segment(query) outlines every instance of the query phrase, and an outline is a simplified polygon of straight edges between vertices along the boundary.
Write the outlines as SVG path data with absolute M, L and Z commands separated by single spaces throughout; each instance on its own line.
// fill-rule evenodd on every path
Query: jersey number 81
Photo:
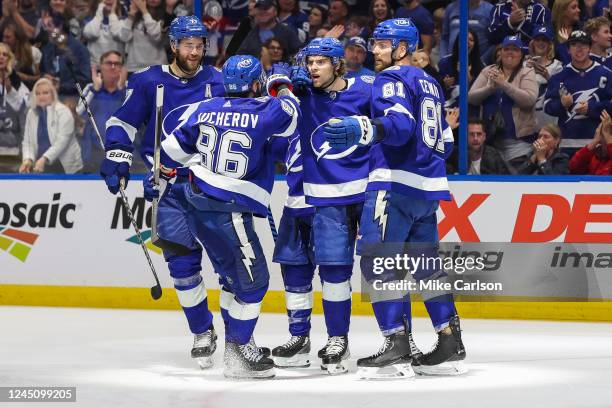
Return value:
M 422 135 L 424 143 L 429 147 L 438 151 L 444 154 L 444 141 L 442 135 L 443 131 L 442 126 L 442 103 L 431 98 L 424 98 L 421 103 L 421 109 Z
M 244 132 L 232 130 L 227 130 L 219 136 L 217 129 L 213 126 L 205 124 L 201 124 L 199 128 L 200 132 L 197 144 L 197 148 L 201 155 L 201 165 L 205 167 L 210 171 L 230 177 L 240 179 L 246 175 L 248 167 L 248 156 L 241 152 L 234 151 L 233 147 L 235 143 L 246 149 L 251 148 L 252 144 L 252 139 Z

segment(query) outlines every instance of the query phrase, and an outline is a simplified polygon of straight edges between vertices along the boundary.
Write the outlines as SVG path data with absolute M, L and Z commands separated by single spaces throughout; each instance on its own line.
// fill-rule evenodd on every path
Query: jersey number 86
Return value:
M 199 126 L 200 132 L 197 144 L 197 148 L 201 155 L 201 165 L 205 167 L 210 171 L 230 177 L 240 179 L 246 175 L 248 167 L 248 156 L 241 152 L 233 150 L 234 144 L 238 144 L 241 148 L 248 149 L 252 147 L 252 139 L 244 132 L 232 130 L 228 130 L 219 135 L 217 129 L 213 126 L 205 124 Z

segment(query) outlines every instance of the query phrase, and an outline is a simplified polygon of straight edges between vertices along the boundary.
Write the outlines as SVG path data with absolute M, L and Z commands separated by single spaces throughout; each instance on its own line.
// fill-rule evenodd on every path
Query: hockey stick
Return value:
M 156 101 L 155 124 L 154 144 L 153 165 L 154 186 L 159 187 L 160 169 L 161 134 L 162 132 L 162 113 L 164 94 L 164 84 L 158 84 L 156 90 Z M 157 232 L 157 216 L 159 197 L 152 200 L 152 228 L 151 243 L 156 244 L 159 240 Z
M 252 26 L 252 22 L 250 17 L 245 17 L 240 23 L 231 40 L 226 48 L 225 56 L 228 58 L 236 54 L 239 48 L 242 44 L 251 30 Z
M 278 234 L 273 216 L 272 211 L 270 206 L 268 206 L 267 217 L 270 228 L 274 243 L 276 243 L 278 235 Z
M 143 251 L 156 282 L 155 286 L 151 287 L 150 292 L 153 299 L 158 300 L 162 295 L 162 289 L 151 258 L 147 248 L 141 235 L 140 231 L 134 218 L 125 193 L 125 180 L 121 178 L 119 189 L 124 207 L 127 213 L 133 227 L 136 233 L 137 239 Z M 75 84 L 81 100 L 87 112 L 91 124 L 103 150 L 104 150 L 104 142 L 101 135 L 87 101 L 83 94 L 82 88 L 76 79 L 72 66 L 72 61 L 67 57 L 67 64 Z

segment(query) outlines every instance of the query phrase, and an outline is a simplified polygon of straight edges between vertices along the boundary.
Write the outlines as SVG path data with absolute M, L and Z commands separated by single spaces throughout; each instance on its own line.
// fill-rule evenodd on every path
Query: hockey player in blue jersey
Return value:
M 589 58 L 592 38 L 582 31 L 576 30 L 570 34 L 567 44 L 572 61 L 564 67 L 562 71 L 550 78 L 547 87 L 544 104 L 544 111 L 548 114 L 558 118 L 558 124 L 562 132 L 561 148 L 566 150 L 567 154 L 572 154 L 586 145 L 593 136 L 600 122 L 599 118 L 601 113 L 605 109 L 612 114 L 612 71 Z
M 273 257 L 273 262 L 280 263 L 285 289 L 285 296 L 291 337 L 288 342 L 272 350 L 272 357 L 277 367 L 310 367 L 310 353 L 311 345 L 308 337 L 311 327 L 310 321 L 313 303 L 313 292 L 312 281 L 316 267 L 314 263 L 314 254 L 312 246 L 312 222 L 314 214 L 314 207 L 306 203 L 303 188 L 303 172 L 302 151 L 299 131 L 289 139 L 285 152 L 286 180 L 288 188 L 288 194 L 284 207 L 278 230 Z M 296 65 L 305 66 L 302 49 L 296 56 Z
M 333 375 L 348 371 L 345 361 L 350 355 L 348 341 L 351 307 L 351 281 L 357 225 L 361 214 L 368 174 L 368 147 L 357 146 L 344 149 L 334 149 L 327 143 L 321 130 L 330 118 L 341 115 L 364 114 L 369 113 L 372 77 L 344 78 L 344 50 L 341 42 L 332 38 L 319 38 L 311 41 L 304 50 L 307 70 L 299 66 L 293 70 L 292 81 L 304 91 L 299 96 L 303 113 L 299 126 L 303 168 L 303 186 L 306 202 L 316 208 L 312 222 L 312 244 L 314 248 L 314 262 L 318 267 L 323 290 L 323 307 L 328 336 L 327 345 L 317 354 L 322 360 L 321 368 Z M 301 269 L 293 268 L 283 274 L 287 295 L 289 314 L 297 317 L 297 321 L 302 321 L 311 314 L 312 264 L 307 264 Z M 273 356 L 280 365 L 295 356 L 298 362 L 308 358 L 310 344 L 309 325 L 290 324 L 291 338 L 287 343 L 273 350 Z M 287 259 L 292 245 L 303 260 L 302 246 L 290 241 L 277 243 L 277 253 L 284 253 Z M 300 236 L 303 245 L 308 232 L 308 222 L 295 222 L 292 226 L 295 235 L 302 225 Z M 300 359 L 295 353 L 303 354 Z
M 172 64 L 152 66 L 132 75 L 129 80 L 126 97 L 122 107 L 106 122 L 106 157 L 101 166 L 101 173 L 111 193 L 116 194 L 119 188 L 119 180 L 124 179 L 127 184 L 136 134 L 141 127 L 145 127 L 140 153 L 144 161 L 152 166 L 155 119 L 155 92 L 158 84 L 164 84 L 164 132 L 171 132 L 189 104 L 211 97 L 224 95 L 223 81 L 220 70 L 200 64 L 205 53 L 207 32 L 205 27 L 194 15 L 175 18 L 170 26 L 169 35 L 175 57 Z M 171 190 L 159 200 L 157 229 L 164 254 L 179 300 L 188 322 L 190 330 L 194 335 L 194 343 L 191 353 L 203 369 L 212 366 L 212 360 L 207 355 L 214 351 L 216 335 L 212 326 L 212 315 L 208 309 L 206 290 L 200 274 L 202 257 L 202 249 L 189 231 L 185 216 Z M 145 197 L 150 201 L 158 192 L 154 190 L 149 177 L 144 180 Z M 175 184 L 187 182 L 187 169 L 178 169 Z M 165 171 L 161 178 L 167 180 L 173 178 L 173 172 Z
M 171 187 L 188 221 L 189 229 L 203 245 L 216 270 L 232 294 L 231 302 L 228 306 L 224 359 L 225 367 L 224 374 L 229 377 L 264 378 L 274 376 L 273 361 L 250 341 L 259 315 L 262 301 L 268 287 L 269 277 L 265 256 L 253 226 L 253 216 L 266 217 L 274 178 L 274 164 L 272 158 L 272 140 L 276 137 L 291 137 L 296 132 L 300 109 L 296 99 L 287 87 L 291 85 L 289 78 L 280 74 L 271 75 L 267 82 L 268 95 L 278 94 L 278 98 L 269 96 L 253 98 L 260 93 L 265 76 L 258 60 L 250 56 L 235 56 L 228 59 L 223 68 L 224 83 L 228 97 L 218 97 L 194 104 L 182 124 L 163 140 L 161 159 L 163 165 L 173 168 L 189 166 L 190 182 Z
M 358 145 L 370 146 L 370 161 L 369 178 L 360 229 L 358 252 L 361 256 L 361 272 L 368 281 L 372 281 L 375 252 L 370 252 L 369 248 L 381 248 L 381 244 L 393 243 L 408 244 L 409 250 L 419 243 L 426 244 L 431 255 L 436 256 L 438 239 L 436 213 L 440 200 L 450 200 L 445 170 L 445 154 L 452 144 L 452 133 L 443 116 L 443 91 L 437 82 L 422 70 L 410 65 L 410 56 L 416 49 L 419 37 L 417 29 L 409 19 L 393 19 L 382 22 L 376 27 L 371 42 L 377 74 L 372 93 L 372 119 L 365 116 L 356 116 L 337 119 L 325 127 L 324 132 L 331 145 L 340 148 Z M 438 291 L 433 298 L 424 295 L 425 304 L 438 335 L 438 343 L 430 353 L 422 355 L 411 341 L 409 296 L 402 294 L 391 297 L 372 297 L 372 304 L 378 324 L 384 336 L 384 343 L 378 352 L 357 362 L 361 376 L 366 378 L 393 377 L 409 377 L 415 375 L 410 365 L 413 360 L 414 370 L 429 374 L 457 374 L 464 371 L 457 362 L 466 358 L 452 294 Z M 444 278 L 444 271 L 419 268 L 412 275 L 418 281 Z M 392 366 L 395 372 L 380 370 Z

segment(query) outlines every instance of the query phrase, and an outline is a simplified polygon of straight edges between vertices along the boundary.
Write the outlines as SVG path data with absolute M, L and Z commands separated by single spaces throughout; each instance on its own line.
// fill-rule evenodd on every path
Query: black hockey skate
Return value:
M 346 373 L 348 371 L 348 367 L 346 361 L 350 356 L 350 352 L 348 346 L 348 338 L 345 334 L 344 336 L 333 336 L 329 337 L 322 356 L 322 360 L 321 369 L 326 371 L 331 375 Z
M 226 342 L 224 358 L 225 368 L 223 373 L 225 377 L 232 378 L 271 378 L 275 376 L 274 363 L 270 358 L 265 356 L 260 352 L 259 348 L 249 343 L 242 345 L 232 342 Z
M 197 361 L 201 369 L 211 368 L 214 362 L 212 356 L 216 348 L 216 344 L 217 336 L 213 326 L 212 326 L 205 332 L 201 334 L 196 334 L 194 337 L 194 343 L 191 352 L 191 357 Z
M 416 360 L 413 366 L 415 372 L 424 375 L 458 375 L 466 373 L 467 369 L 462 362 L 466 356 L 466 352 L 462 342 L 460 325 L 458 316 L 454 316 L 449 323 L 450 333 L 443 331 L 438 332 L 438 339 L 432 351 L 425 354 Z
M 415 374 L 411 366 L 412 360 L 411 345 L 411 334 L 403 331 L 385 337 L 382 345 L 378 352 L 371 356 L 357 360 L 358 372 L 358 376 L 363 379 L 402 379 L 413 378 Z
M 310 357 L 309 355 L 311 347 L 309 336 L 291 336 L 291 338 L 283 345 L 276 347 L 272 350 L 272 357 L 277 367 L 310 367 Z
M 269 348 L 267 347 L 261 347 L 256 345 L 255 341 L 253 336 L 250 337 L 249 343 L 250 345 L 257 348 L 261 354 L 262 354 L 266 357 L 269 357 L 271 354 L 271 352 Z

